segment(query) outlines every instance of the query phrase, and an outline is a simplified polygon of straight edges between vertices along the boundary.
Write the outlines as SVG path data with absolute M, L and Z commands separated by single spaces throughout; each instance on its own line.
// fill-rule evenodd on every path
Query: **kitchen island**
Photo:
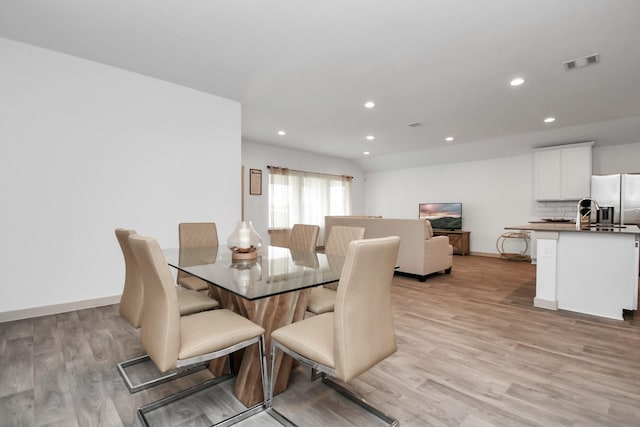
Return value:
M 525 225 L 504 227 L 509 230 L 536 231 L 537 247 L 536 291 L 534 306 L 554 310 L 561 309 L 619 320 L 623 320 L 623 310 L 637 310 L 638 294 L 639 253 L 640 228 L 634 225 L 618 226 L 593 226 L 583 230 L 577 230 L 574 223 L 532 223 Z

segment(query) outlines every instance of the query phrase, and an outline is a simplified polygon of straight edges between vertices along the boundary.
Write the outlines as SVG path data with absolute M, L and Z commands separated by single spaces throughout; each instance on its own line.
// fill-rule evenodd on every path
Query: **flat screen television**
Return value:
M 431 222 L 432 228 L 436 229 L 453 230 L 462 230 L 462 203 L 419 203 L 419 219 L 427 219 Z

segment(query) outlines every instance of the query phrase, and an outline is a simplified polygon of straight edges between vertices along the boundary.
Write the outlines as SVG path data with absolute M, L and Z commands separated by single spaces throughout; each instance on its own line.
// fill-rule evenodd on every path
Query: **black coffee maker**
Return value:
M 610 206 L 600 206 L 597 211 L 597 224 L 602 225 L 613 225 L 614 217 L 614 207 Z

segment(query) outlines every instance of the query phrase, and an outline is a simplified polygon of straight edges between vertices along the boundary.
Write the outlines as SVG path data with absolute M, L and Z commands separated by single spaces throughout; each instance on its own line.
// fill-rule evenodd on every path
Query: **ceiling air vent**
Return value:
M 588 66 L 594 64 L 600 63 L 600 54 L 596 53 L 591 55 L 580 58 L 575 59 L 564 62 L 564 66 L 567 71 Z
M 424 123 L 420 122 L 413 122 L 408 124 L 408 126 L 412 128 L 418 128 L 424 126 Z

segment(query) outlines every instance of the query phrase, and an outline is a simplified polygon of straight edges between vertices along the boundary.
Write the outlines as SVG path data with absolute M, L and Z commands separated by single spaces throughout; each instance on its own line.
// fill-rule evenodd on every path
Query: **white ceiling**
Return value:
M 0 0 L 0 36 L 122 68 L 242 102 L 242 139 L 353 159 L 365 170 L 399 168 L 527 153 L 532 147 L 593 140 L 598 146 L 640 142 L 640 0 L 185 0 Z M 567 72 L 562 62 L 600 52 L 600 64 Z M 514 76 L 524 76 L 526 83 L 516 89 L 508 85 Z M 367 99 L 378 104 L 372 111 L 362 107 Z M 556 116 L 556 122 L 548 125 L 541 121 L 548 116 Z M 423 128 L 409 128 L 411 122 L 424 122 Z M 443 140 L 450 134 L 456 138 L 451 144 Z M 371 143 L 364 138 L 370 133 L 377 138 Z M 279 129 L 287 130 L 286 137 L 276 135 Z

